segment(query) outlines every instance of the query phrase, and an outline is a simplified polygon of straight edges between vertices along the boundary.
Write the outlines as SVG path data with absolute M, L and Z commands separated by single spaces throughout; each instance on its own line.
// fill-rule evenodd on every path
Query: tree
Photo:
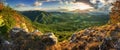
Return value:
M 120 22 L 120 1 L 118 0 L 112 4 L 113 6 L 110 13 L 110 22 L 111 24 L 115 24 Z
M 2 5 L 4 4 L 0 3 L 0 12 L 2 10 L 4 6 Z

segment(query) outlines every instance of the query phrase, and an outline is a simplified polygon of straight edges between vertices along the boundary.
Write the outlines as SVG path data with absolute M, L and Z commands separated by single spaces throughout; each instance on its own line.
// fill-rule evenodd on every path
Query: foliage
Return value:
M 30 20 L 26 17 L 17 12 L 18 11 L 12 10 L 13 9 L 8 6 L 2 6 L 4 7 L 0 12 L 0 35 L 3 35 L 5 39 L 6 38 L 9 37 L 7 35 L 11 28 L 16 27 L 16 25 L 18 25 L 22 27 L 20 28 L 25 28 L 23 27 L 22 26 L 27 26 L 26 30 L 27 29 L 31 31 L 33 30 L 33 28 Z
M 33 21 L 34 27 L 38 29 L 42 32 L 44 33 L 49 32 L 54 32 L 57 37 L 58 37 L 59 41 L 62 41 L 69 38 L 71 35 L 72 34 L 78 30 L 80 30 L 90 27 L 103 25 L 107 23 L 109 19 L 108 15 L 102 15 L 104 14 L 98 15 L 93 15 L 89 14 L 85 13 L 87 14 L 73 13 L 68 13 L 54 12 L 50 12 L 36 11 L 23 11 L 25 12 L 21 12 L 21 13 L 29 18 Z
M 120 22 L 120 1 L 119 0 L 117 1 L 114 3 L 113 2 L 113 6 L 110 13 L 110 23 L 115 24 Z
M 11 26 L 12 28 L 15 22 L 15 20 L 13 19 L 11 14 L 13 13 L 9 13 L 12 11 L 10 7 L 9 9 L 8 5 L 7 7 L 4 7 L 2 11 L 1 9 L 0 15 L 1 13 L 0 17 L 1 15 L 0 22 L 1 22 L 0 25 L 0 35 L 2 35 L 6 38 L 8 38 L 7 34 L 8 36 L 7 32 L 11 29 Z

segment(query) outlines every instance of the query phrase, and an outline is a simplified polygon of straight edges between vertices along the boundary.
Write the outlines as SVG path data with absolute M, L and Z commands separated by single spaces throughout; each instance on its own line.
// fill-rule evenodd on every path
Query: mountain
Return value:
M 35 30 L 30 20 L 26 17 L 22 15 L 16 11 L 11 9 L 9 6 L 5 6 L 1 4 L 0 5 L 1 9 L 0 7 L 0 34 L 5 34 L 6 35 L 8 33 L 11 28 L 16 27 L 25 29 L 27 32 L 31 32 Z M 7 37 L 8 36 L 6 36 L 6 37 Z
M 66 22 L 67 21 L 67 22 L 69 21 L 71 22 L 70 20 L 71 20 L 71 17 L 74 22 L 74 19 L 78 18 L 78 19 L 81 19 L 81 18 L 88 18 L 88 15 L 89 17 L 92 17 L 90 18 L 91 19 L 91 18 L 100 17 L 101 16 L 101 18 L 104 18 L 104 17 L 102 17 L 102 16 L 105 16 L 106 18 L 106 20 L 109 19 L 109 15 L 108 14 L 105 14 L 101 12 L 89 12 L 86 9 L 85 12 L 87 11 L 87 13 L 80 13 L 78 12 L 78 13 L 71 13 L 71 12 L 45 12 L 45 11 L 38 11 L 36 10 L 36 11 L 21 11 L 20 13 L 28 17 L 28 18 L 30 18 L 32 21 L 35 21 L 41 23 L 42 20 L 43 22 L 46 21 L 47 23 L 51 24 L 51 22 L 54 23 L 55 21 L 58 21 L 58 24 L 59 22 Z M 83 12 L 83 10 L 79 10 L 80 12 Z M 78 10 L 75 10 L 78 11 Z M 75 17 L 73 18 L 73 17 Z M 45 19 L 45 18 L 47 18 Z M 92 19 L 93 20 L 93 19 Z M 47 20 L 47 21 L 46 21 Z
M 92 14 L 88 13 L 77 13 L 63 12 L 51 12 L 37 11 L 23 11 L 19 13 L 21 13 L 21 14 L 27 17 L 33 21 L 34 26 L 42 32 L 44 33 L 49 32 L 54 32 L 55 34 L 59 39 L 59 41 L 62 41 L 69 38 L 71 34 L 72 34 L 77 31 L 80 30 L 90 27 L 96 26 L 100 26 L 105 24 L 107 23 L 109 19 L 109 15 L 107 14 L 103 14 L 97 15 L 97 12 L 95 16 L 92 12 Z M 67 37 L 62 36 L 64 35 Z
M 18 20 L 17 20 L 17 16 L 15 19 L 13 18 L 11 19 L 9 15 L 14 12 L 15 15 L 17 12 L 12 10 L 11 12 L 9 8 L 4 7 L 4 8 L 0 10 L 1 11 L 0 22 L 0 26 L 2 30 L 2 31 L 7 30 L 10 26 L 10 28 L 15 25 L 16 26 L 18 27 L 16 28 L 17 27 L 10 29 L 6 37 L 9 36 L 9 39 L 5 39 L 1 37 L 1 36 L 5 36 L 0 34 L 1 35 L 0 37 L 0 49 L 3 50 L 120 50 L 120 23 L 119 18 L 120 20 L 119 16 L 120 17 L 118 12 L 120 12 L 119 10 L 116 10 L 116 8 L 120 8 L 118 5 L 120 5 L 120 1 L 118 1 L 114 2 L 119 4 L 113 4 L 118 6 L 114 6 L 111 13 L 110 14 L 110 18 L 109 22 L 101 26 L 95 26 L 87 28 L 80 30 L 79 31 L 72 34 L 69 38 L 70 39 L 65 40 L 61 42 L 59 42 L 59 38 L 55 37 L 59 35 L 54 35 L 54 33 L 50 32 L 45 33 L 45 34 L 39 36 L 35 34 L 40 32 L 38 30 L 33 32 L 27 32 L 27 30 L 21 29 L 25 27 L 18 28 L 19 27 L 21 27 L 17 24 L 21 24 L 20 23 L 16 23 L 16 22 L 14 24 L 13 20 L 14 19 L 14 21 L 18 21 L 20 21 Z M 24 20 L 24 17 L 20 16 L 22 17 L 19 16 L 21 21 Z M 67 36 L 61 33 L 63 35 L 58 37 L 62 38 Z M 9 17 L 9 18 L 7 17 L 8 15 Z M 39 24 L 40 24 L 41 23 L 36 23 Z M 37 26 L 40 27 L 39 25 Z M 13 17 L 15 16 L 11 16 Z M 95 19 L 94 17 L 93 19 Z M 2 33 L 4 33 L 3 31 Z M 6 13 L 8 14 L 5 14 Z M 4 18 L 5 17 L 7 18 Z
M 42 11 L 36 11 L 38 10 L 34 11 L 23 11 L 19 12 L 21 13 L 29 18 L 33 21 L 37 20 L 36 19 L 36 18 L 40 19 L 42 19 L 42 16 L 44 19 L 44 15 L 47 16 L 51 15 L 50 14 L 46 12 Z M 40 18 L 39 17 L 40 15 Z

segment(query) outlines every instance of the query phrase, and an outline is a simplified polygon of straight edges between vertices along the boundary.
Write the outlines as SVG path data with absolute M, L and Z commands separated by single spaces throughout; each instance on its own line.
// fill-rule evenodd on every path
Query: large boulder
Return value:
M 21 36 L 26 37 L 27 33 L 28 34 L 25 30 L 20 28 L 15 27 L 11 29 L 9 33 L 10 33 L 10 38 L 14 40 Z
M 2 48 L 0 49 L 5 50 L 10 50 L 12 45 L 11 42 L 7 41 L 6 39 L 2 44 Z
M 42 38 L 43 43 L 47 44 L 45 45 L 51 45 L 49 46 L 57 44 L 58 41 L 56 35 L 55 37 L 54 33 L 47 33 L 43 35 Z

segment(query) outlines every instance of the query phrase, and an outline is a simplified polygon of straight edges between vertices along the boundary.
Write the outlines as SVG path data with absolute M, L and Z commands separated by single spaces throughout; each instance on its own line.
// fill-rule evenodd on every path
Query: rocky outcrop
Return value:
M 116 2 L 112 4 L 113 6 L 111 10 L 113 12 L 110 12 L 110 23 L 115 24 L 120 22 L 119 18 L 120 20 L 120 0 L 116 0 Z
M 66 50 L 64 49 L 73 50 L 111 50 L 109 49 L 119 50 L 120 48 L 119 44 L 120 34 L 120 23 L 118 23 L 116 24 L 106 25 L 99 27 L 87 28 L 89 29 L 81 30 L 80 32 L 73 34 L 70 40 L 70 42 L 65 42 L 61 43 L 61 46 L 65 46 L 61 49 Z M 63 45 L 64 44 L 66 45 Z
M 15 27 L 16 28 L 12 28 L 9 33 L 9 40 L 1 40 L 0 43 L 1 41 L 0 46 L 1 46 L 0 49 L 5 50 L 40 50 L 38 49 L 43 50 L 45 50 L 57 48 L 58 44 L 57 46 L 57 37 L 52 33 L 48 33 L 41 35 L 36 34 L 36 31 L 38 34 L 39 31 L 38 30 L 30 33 L 27 32 L 23 29 Z M 41 34 L 40 32 L 39 34 Z

